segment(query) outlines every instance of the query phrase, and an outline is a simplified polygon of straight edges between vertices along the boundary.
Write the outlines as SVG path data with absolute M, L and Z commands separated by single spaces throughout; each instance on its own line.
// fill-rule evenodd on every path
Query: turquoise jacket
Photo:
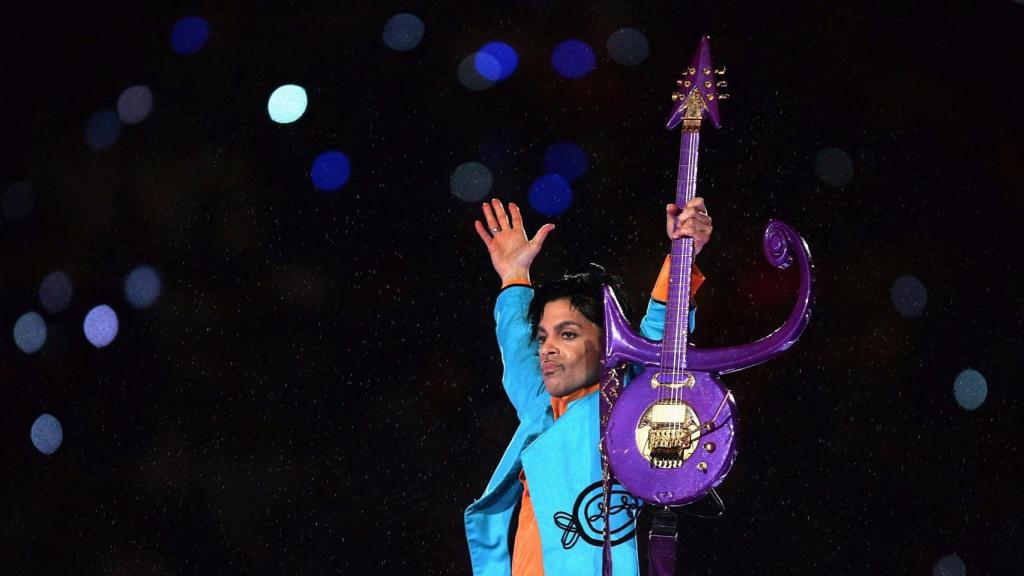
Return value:
M 496 332 L 504 367 L 503 386 L 517 414 L 520 424 L 481 497 L 467 508 L 464 515 L 473 573 L 477 576 L 510 575 L 509 527 L 523 491 L 518 473 L 525 469 L 541 539 L 545 573 L 553 576 L 594 575 L 601 572 L 603 519 L 598 506 L 601 500 L 601 468 L 599 454 L 599 395 L 594 393 L 572 402 L 563 416 L 554 421 L 549 397 L 543 385 L 537 355 L 537 344 L 532 338 L 527 312 L 534 290 L 526 286 L 511 286 L 500 292 L 495 305 Z M 617 483 L 613 488 L 610 525 L 613 543 L 613 568 L 616 575 L 634 575 L 638 573 L 635 533 L 635 521 L 640 504 Z M 663 337 L 665 305 L 652 299 L 640 327 L 641 335 L 658 341 Z

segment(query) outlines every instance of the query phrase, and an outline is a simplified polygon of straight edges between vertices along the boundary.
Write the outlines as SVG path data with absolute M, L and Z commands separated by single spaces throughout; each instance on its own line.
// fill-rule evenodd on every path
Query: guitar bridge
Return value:
M 678 468 L 690 457 L 697 448 L 700 435 L 700 424 L 694 409 L 680 400 L 661 400 L 648 407 L 638 423 L 636 431 L 637 447 L 649 462 L 652 468 L 667 469 Z

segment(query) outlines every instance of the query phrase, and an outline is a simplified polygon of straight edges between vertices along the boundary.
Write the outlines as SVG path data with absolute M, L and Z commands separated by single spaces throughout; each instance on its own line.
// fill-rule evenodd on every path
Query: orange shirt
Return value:
M 529 487 L 525 475 L 525 471 L 520 471 L 520 479 L 524 489 L 513 550 L 512 565 L 512 576 L 544 576 L 542 558 L 540 534 L 532 504 Z M 554 419 L 556 420 L 566 412 L 569 403 L 595 392 L 599 389 L 600 384 L 596 383 L 588 387 L 583 388 L 567 396 L 560 398 L 550 397 Z

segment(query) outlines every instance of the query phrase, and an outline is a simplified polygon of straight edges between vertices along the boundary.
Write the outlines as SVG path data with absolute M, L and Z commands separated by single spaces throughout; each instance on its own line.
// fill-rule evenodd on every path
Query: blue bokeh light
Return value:
M 894 282 L 890 290 L 892 303 L 899 313 L 905 316 L 912 317 L 919 316 L 923 311 L 927 303 L 927 291 L 923 283 L 913 275 L 903 275 Z
M 477 72 L 486 79 L 493 81 L 505 80 L 517 69 L 519 58 L 516 52 L 511 46 L 504 42 L 494 41 L 483 46 L 476 55 L 474 62 Z
M 843 150 L 833 147 L 825 147 L 817 155 L 815 161 L 815 172 L 823 182 L 831 186 L 838 187 L 846 186 L 852 180 L 854 168 L 851 157 Z
M 619 64 L 627 66 L 634 66 L 644 61 L 649 56 L 649 42 L 643 33 L 633 28 L 622 28 L 609 36 L 607 43 L 607 49 L 611 58 Z
M 287 84 L 279 87 L 273 91 L 268 101 L 268 113 L 274 122 L 285 124 L 295 122 L 303 115 L 306 110 L 308 102 L 305 89 L 297 85 Z
M 116 338 L 119 330 L 119 324 L 116 312 L 109 305 L 98 305 L 89 311 L 84 320 L 83 325 L 83 331 L 88 341 L 95 347 L 100 348 L 107 346 Z
M 975 370 L 968 368 L 960 373 L 955 380 L 954 385 L 954 396 L 959 405 L 967 410 L 972 411 L 981 406 L 987 398 L 988 390 L 987 382 L 983 375 Z
M 73 295 L 73 285 L 69 276 L 65 273 L 61 271 L 55 271 L 46 276 L 40 284 L 39 293 L 40 304 L 51 314 L 56 314 L 66 309 L 71 302 Z
M 458 69 L 457 75 L 460 82 L 467 88 L 473 91 L 479 91 L 484 90 L 493 86 L 495 82 L 485 77 L 478 72 L 478 67 L 495 70 L 500 69 L 500 64 L 491 56 L 487 54 L 473 53 L 462 60 Z
M 148 87 L 139 85 L 128 88 L 122 92 L 118 99 L 117 106 L 117 112 L 121 122 L 128 124 L 136 124 L 143 121 L 151 112 L 153 105 L 153 98 L 152 93 Z
M 152 306 L 160 296 L 162 289 L 161 281 L 158 273 L 152 266 L 144 265 L 136 268 L 129 273 L 124 282 L 124 295 L 129 304 L 135 308 L 142 309 Z
M 551 61 L 557 72 L 564 77 L 571 79 L 581 79 L 596 68 L 596 58 L 593 50 L 583 41 L 576 39 L 569 39 L 558 44 L 552 52 Z
M 423 21 L 417 16 L 407 13 L 402 13 L 394 16 L 387 21 L 383 30 L 383 42 L 390 48 L 397 51 L 406 51 L 415 48 L 422 40 L 425 28 Z
M 89 120 L 86 127 L 86 139 L 89 146 L 95 150 L 100 150 L 108 148 L 116 142 L 121 132 L 121 123 L 117 113 L 110 110 L 103 110 L 92 115 Z
M 530 205 L 539 212 L 548 216 L 556 216 L 561 214 L 569 208 L 573 199 L 573 192 L 568 181 L 564 178 L 556 174 L 547 174 L 535 180 L 531 185 L 528 197 Z
M 62 442 L 63 436 L 63 431 L 60 422 L 53 416 L 47 413 L 43 413 L 34 422 L 30 431 L 30 438 L 34 447 L 42 453 L 48 455 L 52 454 L 58 449 Z
M 348 156 L 339 151 L 333 150 L 323 153 L 316 157 L 311 167 L 311 177 L 316 189 L 323 191 L 336 191 L 346 184 L 351 174 L 351 164 Z
M 34 192 L 31 185 L 26 182 L 18 182 L 11 185 L 4 194 L 0 202 L 4 216 L 11 221 L 23 221 L 28 218 L 34 205 Z
M 177 22 L 173 29 L 171 39 L 173 50 L 179 54 L 186 55 L 194 54 L 203 48 L 209 38 L 209 26 L 206 20 L 200 17 L 193 16 L 183 18 Z
M 30 311 L 20 316 L 14 325 L 13 334 L 14 341 L 18 348 L 28 355 L 37 352 L 45 343 L 47 336 L 47 327 L 43 318 L 36 312 Z
M 484 165 L 478 162 L 466 162 L 457 167 L 450 177 L 450 184 L 453 195 L 466 202 L 475 202 L 481 200 L 489 194 L 493 185 L 493 176 L 491 171 Z
M 966 576 L 966 566 L 960 557 L 955 554 L 950 554 L 938 560 L 933 568 L 933 576 Z
M 544 167 L 547 172 L 557 174 L 571 182 L 581 177 L 587 171 L 587 156 L 580 146 L 572 142 L 565 141 L 552 144 L 547 148 L 544 158 Z

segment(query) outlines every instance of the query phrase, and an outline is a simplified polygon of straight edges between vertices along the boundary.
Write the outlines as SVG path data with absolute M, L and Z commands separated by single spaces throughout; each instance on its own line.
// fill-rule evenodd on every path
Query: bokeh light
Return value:
M 142 309 L 152 306 L 160 296 L 162 289 L 161 281 L 158 273 L 152 266 L 144 265 L 133 269 L 127 276 L 124 283 L 124 295 L 129 304 L 135 308 Z
M 90 147 L 95 150 L 100 150 L 108 148 L 116 142 L 121 132 L 121 123 L 117 113 L 109 110 L 103 110 L 92 115 L 87 123 L 86 130 L 86 140 Z
M 617 63 L 627 66 L 634 66 L 643 62 L 649 56 L 649 43 L 645 35 L 638 30 L 631 28 L 621 28 L 609 36 L 606 46 L 610 56 Z
M 955 553 L 944 557 L 938 560 L 933 568 L 933 576 L 966 576 L 966 568 L 964 562 Z
M 478 162 L 466 162 L 457 167 L 450 177 L 451 190 L 454 196 L 466 202 L 476 202 L 486 197 L 490 192 L 493 185 L 493 176 L 490 170 L 484 165 Z
M 960 373 L 955 380 L 954 385 L 954 396 L 959 405 L 965 409 L 971 411 L 981 406 L 987 398 L 988 390 L 987 382 L 983 375 L 975 370 L 968 368 Z
M 422 40 L 425 28 L 423 21 L 415 15 L 407 13 L 401 13 L 390 18 L 385 25 L 383 31 L 383 42 L 390 48 L 397 51 L 405 51 L 415 48 Z
M 11 221 L 22 221 L 28 218 L 34 205 L 34 192 L 30 184 L 26 182 L 18 182 L 11 185 L 5 192 L 0 202 L 4 217 Z
M 596 68 L 596 58 L 592 49 L 583 41 L 576 39 L 569 39 L 558 44 L 552 52 L 551 61 L 557 72 L 564 77 L 571 79 L 581 79 Z
M 351 174 L 351 164 L 348 156 L 339 151 L 331 150 L 321 154 L 314 159 L 311 170 L 311 177 L 316 189 L 323 191 L 336 191 L 346 184 Z
M 460 82 L 467 88 L 474 91 L 479 91 L 484 90 L 493 86 L 495 82 L 481 75 L 478 70 L 478 66 L 488 69 L 500 70 L 500 64 L 491 56 L 487 54 L 475 53 L 464 58 L 459 67 L 457 75 Z
M 920 315 L 923 311 L 927 303 L 927 291 L 922 282 L 912 275 L 902 275 L 893 284 L 891 288 L 891 299 L 894 306 L 900 314 L 910 317 L 915 317 Z
M 572 203 L 573 193 L 568 181 L 564 178 L 556 174 L 547 174 L 535 180 L 531 185 L 528 197 L 530 205 L 539 212 L 548 216 L 557 216 L 566 211 Z
M 58 449 L 62 442 L 63 436 L 63 431 L 60 422 L 53 416 L 47 413 L 43 413 L 34 422 L 30 431 L 30 438 L 34 447 L 42 453 L 48 455 L 52 454 Z
M 209 26 L 206 20 L 200 17 L 193 16 L 183 18 L 177 22 L 173 29 L 171 39 L 173 48 L 178 54 L 187 55 L 196 53 L 203 48 L 209 38 Z
M 486 79 L 493 81 L 505 80 L 517 69 L 519 58 L 515 50 L 509 45 L 503 42 L 493 41 L 483 46 L 476 55 L 474 62 L 477 72 Z
M 136 124 L 142 122 L 151 113 L 153 105 L 153 98 L 152 93 L 148 87 L 140 85 L 136 85 L 125 89 L 118 98 L 117 107 L 117 111 L 120 121 L 126 124 Z
M 66 309 L 69 305 L 73 297 L 73 286 L 70 277 L 62 271 L 55 271 L 46 276 L 40 284 L 39 293 L 40 302 L 44 309 L 52 314 L 56 314 Z
M 852 160 L 846 152 L 838 148 L 827 147 L 818 152 L 815 162 L 815 172 L 823 182 L 831 186 L 840 187 L 847 185 L 853 178 L 853 165 Z
M 295 122 L 303 115 L 307 107 L 307 95 L 305 89 L 297 85 L 287 84 L 279 87 L 272 92 L 267 105 L 269 115 L 274 122 L 285 124 Z
M 107 346 L 116 338 L 119 328 L 119 324 L 117 315 L 113 309 L 107 305 L 98 305 L 89 311 L 84 320 L 83 325 L 83 331 L 88 341 L 95 347 L 100 348 Z
M 13 335 L 15 343 L 20 350 L 28 355 L 36 352 L 44 345 L 47 335 L 47 328 L 44 320 L 37 312 L 27 312 L 19 317 L 14 326 Z
M 553 144 L 547 148 L 544 158 L 544 167 L 546 172 L 556 174 L 571 182 L 581 177 L 587 171 L 587 155 L 576 143 L 566 141 Z

